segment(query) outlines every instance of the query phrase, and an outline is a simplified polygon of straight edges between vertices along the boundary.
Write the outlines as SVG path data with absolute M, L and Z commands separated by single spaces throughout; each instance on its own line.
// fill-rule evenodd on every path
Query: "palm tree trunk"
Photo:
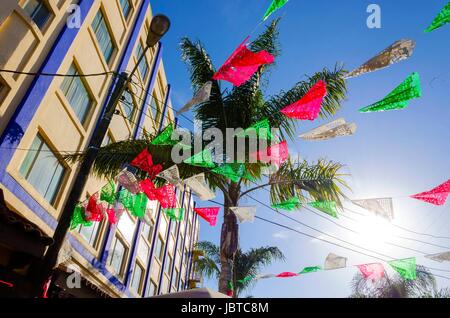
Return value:
M 229 282 L 234 282 L 233 269 L 234 258 L 238 247 L 238 232 L 239 228 L 235 214 L 230 209 L 230 207 L 238 206 L 239 196 L 239 191 L 237 183 L 232 183 L 228 190 L 228 196 L 225 194 L 224 215 L 224 221 L 222 225 L 220 248 L 220 253 L 221 269 L 218 288 L 220 292 L 226 294 Z

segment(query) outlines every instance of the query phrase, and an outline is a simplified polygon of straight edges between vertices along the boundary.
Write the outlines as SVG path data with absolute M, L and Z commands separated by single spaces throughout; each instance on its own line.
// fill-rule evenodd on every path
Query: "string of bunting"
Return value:
M 255 280 L 274 278 L 289 278 L 301 276 L 305 274 L 315 273 L 321 271 L 328 271 L 348 268 L 347 263 L 347 258 L 331 253 L 326 258 L 323 267 L 317 266 L 304 267 L 300 272 L 283 272 L 279 274 L 250 275 L 241 280 L 238 280 L 239 283 L 246 283 Z M 389 261 L 386 262 L 389 266 L 397 272 L 400 276 L 406 280 L 415 280 L 417 277 L 417 271 L 416 257 L 401 259 Z M 385 266 L 381 263 L 368 263 L 370 264 L 355 265 L 359 270 L 365 279 L 375 282 L 385 277 Z

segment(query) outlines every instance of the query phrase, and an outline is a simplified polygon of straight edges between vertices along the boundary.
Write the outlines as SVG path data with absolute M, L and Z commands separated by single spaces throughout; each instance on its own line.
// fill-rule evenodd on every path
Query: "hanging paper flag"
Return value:
M 85 210 L 81 205 L 77 205 L 75 208 L 73 213 L 71 219 L 70 229 L 73 230 L 79 226 L 80 225 L 85 226 L 83 227 L 88 227 L 93 225 L 93 222 L 86 220 L 85 214 Z
M 156 175 L 160 173 L 163 169 L 162 165 L 159 164 L 155 165 L 153 164 L 153 160 L 151 155 L 146 148 L 131 162 L 131 165 L 140 169 L 148 173 L 150 179 L 154 179 Z
M 145 193 L 149 200 L 153 201 L 158 200 L 157 191 L 155 186 L 151 180 L 150 179 L 146 179 L 139 182 L 139 185 L 142 192 Z
M 313 267 L 306 267 L 298 274 L 305 274 L 317 272 L 323 269 L 319 266 L 315 266 Z
M 305 133 L 299 137 L 306 140 L 313 140 L 320 141 L 327 140 L 342 136 L 347 136 L 354 135 L 357 129 L 357 125 L 354 123 L 346 123 L 344 119 L 339 119 L 324 125 Z
M 271 163 L 279 166 L 289 158 L 289 152 L 287 143 L 288 142 L 284 141 L 280 143 L 271 146 L 264 150 L 261 150 L 251 154 L 251 158 L 258 161 L 265 163 Z
M 114 209 L 115 217 L 117 220 L 118 223 L 123 214 L 126 210 L 126 209 L 122 203 L 118 201 L 115 204 Z
M 424 31 L 428 33 L 443 26 L 448 23 L 450 23 L 450 2 L 446 4 L 446 5 L 440 12 L 437 17 L 433 20 L 432 24 Z
M 249 137 L 252 138 L 259 138 L 267 140 L 272 140 L 273 138 L 272 134 L 271 133 L 271 128 L 269 122 L 267 118 L 263 120 L 258 122 L 241 132 L 235 135 L 236 137 L 241 138 Z
M 176 198 L 175 189 L 173 185 L 169 184 L 157 189 L 156 190 L 156 196 L 162 208 L 167 209 L 176 208 Z
M 421 193 L 411 196 L 413 198 L 429 203 L 439 206 L 441 206 L 445 204 L 450 193 L 450 180 L 449 180 L 437 187 L 429 191 Z
M 170 123 L 161 133 L 152 140 L 151 144 L 153 145 L 168 146 L 173 146 L 175 145 L 180 141 L 176 140 L 172 140 L 172 135 L 174 131 L 174 127 L 173 123 Z
M 126 189 L 122 189 L 124 190 L 121 190 L 119 197 L 120 202 L 123 206 L 126 209 L 131 212 L 134 206 L 134 196 L 131 192 Z
M 236 216 L 238 219 L 240 223 L 248 222 L 253 223 L 255 218 L 256 212 L 256 206 L 249 206 L 247 207 L 232 207 L 230 208 Z
M 302 120 L 315 120 L 318 116 L 320 112 L 323 100 L 327 93 L 327 90 L 325 82 L 321 80 L 314 85 L 301 99 L 294 103 L 282 109 L 281 112 L 285 115 L 290 118 Z
M 115 186 L 114 182 L 111 181 L 101 189 L 101 193 L 100 200 L 104 201 L 110 204 L 110 205 L 114 205 L 115 201 L 116 201 L 115 190 Z
M 321 211 L 335 218 L 338 218 L 336 202 L 332 201 L 318 201 L 316 202 L 312 202 L 308 203 L 308 205 Z
M 359 110 L 363 113 L 385 111 L 402 109 L 408 106 L 410 100 L 421 97 L 421 91 L 420 78 L 418 73 L 412 73 L 405 81 L 396 88 L 382 100 Z
M 236 183 L 242 178 L 246 171 L 245 166 L 243 163 L 226 163 L 222 165 L 215 168 L 211 170 L 213 172 L 224 176 Z
M 273 13 L 277 10 L 284 6 L 288 1 L 289 0 L 273 0 L 271 4 L 267 10 L 263 18 L 263 22 L 264 21 Z
M 426 255 L 425 257 L 441 263 L 444 262 L 450 262 L 450 252 L 445 252 L 443 253 L 434 254 L 430 255 Z
M 189 187 L 200 199 L 200 200 L 205 201 L 215 199 L 216 195 L 209 187 L 205 180 L 205 176 L 204 173 L 200 173 L 202 174 L 199 174 L 184 180 L 184 182 L 188 188 Z
M 177 165 L 173 165 L 173 166 L 163 171 L 157 175 L 159 177 L 164 179 L 169 183 L 175 185 L 177 185 L 181 184 L 182 181 L 180 177 L 179 170 Z
M 148 200 L 147 196 L 143 193 L 139 193 L 134 196 L 133 205 L 133 207 L 131 211 L 130 210 L 131 214 L 139 218 L 143 218 L 145 214 Z
M 388 264 L 400 274 L 400 276 L 407 280 L 415 280 L 417 277 L 416 262 L 416 258 L 408 258 L 408 259 L 389 261 Z
M 255 53 L 248 49 L 246 43 L 250 37 L 247 37 L 244 41 L 233 53 L 228 59 L 213 76 L 213 80 L 223 80 L 231 82 L 235 86 L 240 86 L 249 80 L 258 69 L 261 66 L 267 64 L 272 64 L 274 61 L 274 56 L 263 50 Z
M 133 173 L 132 173 L 126 169 L 124 169 L 124 170 L 120 172 L 116 178 L 119 185 L 123 187 L 129 191 L 134 194 L 140 192 L 139 182 L 136 178 Z
M 212 87 L 212 82 L 208 81 L 201 87 L 191 100 L 182 107 L 176 114 L 176 116 L 178 116 L 183 113 L 187 111 L 192 107 L 199 104 L 209 101 L 211 93 Z
M 327 257 L 325 261 L 324 269 L 327 270 L 333 270 L 335 269 L 346 268 L 347 258 L 339 256 L 333 253 L 330 253 Z
M 276 275 L 272 274 L 260 274 L 261 275 L 257 275 L 255 278 L 256 280 L 263 279 L 267 279 L 276 277 Z
M 344 78 L 346 79 L 358 76 L 383 69 L 395 63 L 399 62 L 408 58 L 412 56 L 416 43 L 412 40 L 404 39 L 397 41 L 388 47 L 371 59 L 358 68 L 347 74 Z
M 218 212 L 220 211 L 220 207 L 211 207 L 209 208 L 195 208 L 194 211 L 205 220 L 212 226 L 216 226 Z
M 103 220 L 103 211 L 104 207 L 100 204 L 97 201 L 98 196 L 96 195 L 92 195 L 89 199 L 87 206 L 85 210 L 85 216 L 87 221 L 100 222 Z
M 212 155 L 210 149 L 206 149 L 199 153 L 198 153 L 191 157 L 183 161 L 184 163 L 196 166 L 207 168 L 213 168 L 217 165 L 213 162 Z
M 394 218 L 393 202 L 392 198 L 379 198 L 375 199 L 355 200 L 350 201 L 354 204 L 374 213 L 378 216 L 380 216 L 390 221 L 392 221 Z
M 108 221 L 110 224 L 114 224 L 118 223 L 118 218 L 116 214 L 116 212 L 114 208 L 106 208 L 105 212 L 107 216 L 108 220 Z
M 172 208 L 168 209 L 164 209 L 163 211 L 171 220 L 176 222 L 180 222 L 183 220 L 184 216 L 184 209 L 182 208 Z
M 253 275 L 248 275 L 250 276 L 246 276 L 244 279 L 240 280 L 237 280 L 238 283 L 243 284 L 244 284 L 255 279 L 255 276 Z
M 284 210 L 288 211 L 292 211 L 300 209 L 302 204 L 301 203 L 299 198 L 298 197 L 294 197 L 294 198 L 288 200 L 277 204 L 273 204 L 271 208 Z
M 385 270 L 383 265 L 379 263 L 373 263 L 375 264 L 371 264 L 359 265 L 357 266 L 359 269 L 361 273 L 366 280 L 372 280 L 372 283 L 381 279 L 385 276 Z
M 299 276 L 299 274 L 290 272 L 285 272 L 281 273 L 275 276 L 278 278 L 287 278 Z

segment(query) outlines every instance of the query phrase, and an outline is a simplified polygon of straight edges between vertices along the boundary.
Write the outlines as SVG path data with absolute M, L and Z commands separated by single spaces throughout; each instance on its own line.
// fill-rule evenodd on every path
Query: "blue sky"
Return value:
M 409 195 L 428 190 L 450 178 L 449 150 L 450 124 L 450 41 L 450 24 L 427 35 L 423 31 L 447 2 L 443 0 L 345 0 L 341 1 L 323 0 L 314 1 L 291 0 L 274 17 L 283 16 L 280 26 L 280 39 L 282 51 L 271 74 L 265 93 L 269 95 L 291 87 L 306 74 L 311 74 L 325 67 L 333 68 L 336 62 L 343 62 L 348 70 L 355 68 L 395 41 L 404 38 L 416 40 L 417 44 L 413 57 L 382 71 L 348 80 L 348 96 L 336 118 L 343 117 L 348 121 L 357 123 L 359 129 L 355 136 L 322 142 L 306 142 L 299 139 L 290 142 L 290 151 L 310 160 L 325 158 L 346 164 L 345 171 L 352 175 L 347 180 L 352 189 L 348 196 L 356 199 L 380 197 L 394 197 L 395 224 L 417 231 L 450 237 L 450 206 L 436 207 L 405 197 Z M 178 44 L 182 36 L 201 40 L 218 68 L 229 55 L 258 24 L 271 0 L 154 0 L 153 5 L 154 13 L 164 13 L 172 19 L 172 28 L 163 40 L 165 68 L 173 88 L 172 103 L 178 109 L 192 96 L 187 69 L 181 60 Z M 342 217 L 337 223 L 367 234 L 362 236 L 351 233 L 305 210 L 301 210 L 291 215 L 299 221 L 358 245 L 400 258 L 416 256 L 418 263 L 450 271 L 450 265 L 426 261 L 422 253 L 436 253 L 450 250 L 450 240 L 439 240 L 400 231 L 391 226 L 350 214 L 358 223 Z M 243 249 L 270 245 L 279 247 L 286 255 L 286 263 L 278 262 L 266 268 L 265 272 L 299 271 L 304 266 L 322 265 L 327 254 L 331 252 L 347 257 L 349 265 L 368 263 L 378 260 L 293 233 L 256 220 L 255 224 L 243 224 L 240 228 L 240 244 Z M 260 280 L 250 294 L 257 297 L 346 297 L 350 294 L 349 282 L 357 270 L 354 266 L 342 270 L 322 272 L 289 279 Z M 423 97 L 413 101 L 406 110 L 381 113 L 361 114 L 357 110 L 382 98 L 413 72 L 419 72 L 422 81 Z M 339 242 L 279 216 L 270 210 L 258 205 L 258 215 L 280 222 L 312 235 Z M 372 3 L 380 4 L 382 11 L 382 29 L 368 29 L 366 7 Z M 213 229 L 202 221 L 200 239 L 218 242 L 220 234 L 220 224 Z M 298 134 L 320 125 L 325 121 L 303 122 L 299 125 Z M 392 237 L 392 233 L 442 246 L 438 247 Z M 264 202 L 269 203 L 268 192 L 262 191 L 255 195 Z M 393 247 L 382 242 L 388 241 L 417 251 Z M 450 286 L 450 280 L 438 279 L 441 287 Z M 181 118 L 181 126 L 192 127 L 190 123 Z M 450 272 L 434 272 L 450 278 Z M 241 203 L 251 205 L 256 204 L 249 199 Z M 253 36 L 264 30 L 262 24 Z M 216 287 L 215 283 L 209 281 L 207 286 Z

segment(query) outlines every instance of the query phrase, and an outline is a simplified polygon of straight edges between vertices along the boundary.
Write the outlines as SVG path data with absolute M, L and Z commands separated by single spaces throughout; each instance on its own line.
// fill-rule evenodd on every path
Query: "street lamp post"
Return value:
M 42 288 L 51 276 L 57 261 L 58 255 L 63 243 L 69 228 L 72 214 L 81 196 L 91 170 L 109 126 L 116 109 L 117 104 L 130 82 L 140 63 L 149 49 L 158 43 L 161 38 L 166 34 L 170 27 L 170 21 L 165 15 L 155 15 L 152 20 L 146 43 L 146 47 L 135 66 L 129 75 L 125 71 L 120 74 L 104 113 L 90 140 L 86 153 L 75 176 L 73 184 L 66 202 L 62 210 L 58 224 L 55 230 L 53 238 L 54 242 L 48 249 L 43 259 L 41 268 L 37 276 L 34 292 L 34 297 L 40 297 L 42 294 Z

